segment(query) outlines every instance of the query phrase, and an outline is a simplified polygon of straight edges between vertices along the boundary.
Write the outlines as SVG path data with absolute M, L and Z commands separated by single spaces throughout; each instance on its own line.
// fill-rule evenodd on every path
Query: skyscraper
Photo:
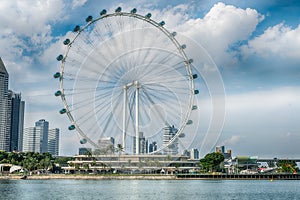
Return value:
M 143 132 L 139 132 L 139 154 L 143 154 L 146 153 L 147 149 L 146 151 L 146 142 L 145 137 Z M 135 152 L 136 146 L 136 138 L 134 135 L 133 140 L 133 152 Z
M 8 118 L 7 119 L 8 113 L 8 81 L 9 75 L 7 72 L 3 62 L 1 58 L 0 59 L 0 150 L 4 150 L 9 151 L 10 143 L 10 139 L 9 126 L 7 122 Z
M 21 94 L 15 93 L 9 89 L 8 94 L 8 119 L 7 123 L 9 124 L 10 140 L 10 146 L 9 151 L 22 151 L 23 132 L 24 118 L 24 110 L 25 102 L 21 100 Z
M 166 147 L 164 150 L 164 154 L 170 155 L 174 155 L 178 154 L 178 138 L 174 139 L 173 143 L 171 145 L 167 146 L 167 145 L 173 138 L 176 134 L 178 130 L 174 126 L 169 126 L 167 123 L 165 129 L 164 127 L 163 141 L 163 145 L 168 147 Z
M 44 119 L 42 119 L 36 122 L 35 123 L 35 127 L 41 127 L 41 133 L 40 144 L 41 142 L 40 147 L 40 153 L 48 152 L 48 136 L 49 126 L 49 122 Z
M 48 136 L 48 152 L 54 156 L 58 156 L 59 154 L 59 129 L 57 128 L 53 128 L 55 129 L 49 129 Z
M 23 137 L 24 114 L 25 102 L 21 100 L 21 94 L 15 93 L 8 89 L 8 80 L 9 76 L 7 72 L 3 62 L 0 57 L 0 150 L 11 151 L 22 151 Z
M 30 127 L 24 129 L 23 142 L 23 151 L 26 152 L 36 152 L 40 153 L 41 145 L 41 141 L 42 127 Z
M 196 160 L 194 159 L 199 159 L 199 153 L 198 149 L 193 148 L 193 149 L 190 150 L 190 159 Z

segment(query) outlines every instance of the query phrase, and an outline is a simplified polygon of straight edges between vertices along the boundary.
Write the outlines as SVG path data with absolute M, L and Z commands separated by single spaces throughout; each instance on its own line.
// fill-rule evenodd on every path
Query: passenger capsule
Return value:
M 195 79 L 199 76 L 197 74 L 193 74 L 192 77 L 194 79 Z
M 68 130 L 74 130 L 75 129 L 75 125 L 70 125 L 68 128 Z
M 193 59 L 189 59 L 188 62 L 189 64 L 193 63 Z
M 182 47 L 180 48 L 185 49 L 186 47 L 186 45 L 184 44 L 180 46 Z
M 104 8 L 100 13 L 101 16 L 106 14 L 107 12 Z
M 77 24 L 73 30 L 73 32 L 78 32 L 80 30 L 80 26 L 78 25 Z
M 197 105 L 193 105 L 192 108 L 192 110 L 194 110 L 198 109 Z
M 53 76 L 55 78 L 59 78 L 60 76 L 60 72 L 56 72 Z
M 134 14 L 137 12 L 137 9 L 135 8 L 131 10 L 131 13 Z
M 93 18 L 92 16 L 88 16 L 86 19 L 86 22 L 90 22 L 94 19 Z
M 87 143 L 87 140 L 84 138 L 80 140 L 80 144 L 83 144 Z
M 162 20 L 159 24 L 160 26 L 164 26 L 165 24 L 164 20 L 163 22 Z
M 57 56 L 56 60 L 57 58 L 57 61 L 61 61 L 63 59 L 63 55 L 58 55 L 60 56 Z
M 70 43 L 70 39 L 65 39 L 67 40 L 64 40 L 63 44 L 66 45 L 68 45 Z
M 121 10 L 121 7 L 117 7 L 119 8 L 115 9 L 115 12 L 121 12 L 122 8 Z
M 147 18 L 151 18 L 152 14 L 150 13 L 149 13 L 144 16 Z
M 192 120 L 188 120 L 186 124 L 189 125 L 193 123 L 193 121 Z
M 64 108 L 60 110 L 59 113 L 62 114 L 66 113 L 66 109 Z
M 185 137 L 185 133 L 181 133 L 180 135 L 179 133 L 179 138 L 184 138 Z
M 199 90 L 194 90 L 194 94 L 199 94 Z
M 60 96 L 62 94 L 61 91 L 59 91 L 59 90 L 55 92 L 55 96 Z
M 176 32 L 175 32 L 173 32 L 171 33 L 174 38 L 177 34 Z

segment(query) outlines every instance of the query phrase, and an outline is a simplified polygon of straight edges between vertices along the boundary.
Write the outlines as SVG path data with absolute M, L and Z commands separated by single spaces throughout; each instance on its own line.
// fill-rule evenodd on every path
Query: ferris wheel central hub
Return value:
M 127 89 L 131 87 L 131 86 L 135 86 L 137 88 L 141 87 L 140 86 L 138 81 L 134 81 L 129 83 L 125 85 L 124 84 L 124 89 Z

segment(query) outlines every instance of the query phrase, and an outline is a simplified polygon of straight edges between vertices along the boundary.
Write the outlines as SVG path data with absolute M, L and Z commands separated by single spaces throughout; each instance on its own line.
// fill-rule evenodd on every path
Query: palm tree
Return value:
M 123 148 L 121 144 L 117 144 L 117 149 L 116 150 L 118 153 L 118 157 L 119 167 L 120 165 L 120 155 L 122 151 L 123 153 Z

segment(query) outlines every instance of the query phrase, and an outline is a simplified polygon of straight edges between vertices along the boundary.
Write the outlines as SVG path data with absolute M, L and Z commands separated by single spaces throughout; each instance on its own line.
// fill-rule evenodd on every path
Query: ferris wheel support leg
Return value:
M 136 114 L 135 112 L 136 117 L 135 115 L 136 121 L 136 136 L 135 140 L 136 138 L 135 144 L 136 142 L 136 153 L 138 156 L 139 152 L 139 86 L 137 81 L 135 81 L 136 91 L 136 110 L 135 108 Z
M 124 85 L 123 101 L 123 145 L 124 153 L 126 153 L 126 112 L 127 96 L 127 87 L 125 86 Z

